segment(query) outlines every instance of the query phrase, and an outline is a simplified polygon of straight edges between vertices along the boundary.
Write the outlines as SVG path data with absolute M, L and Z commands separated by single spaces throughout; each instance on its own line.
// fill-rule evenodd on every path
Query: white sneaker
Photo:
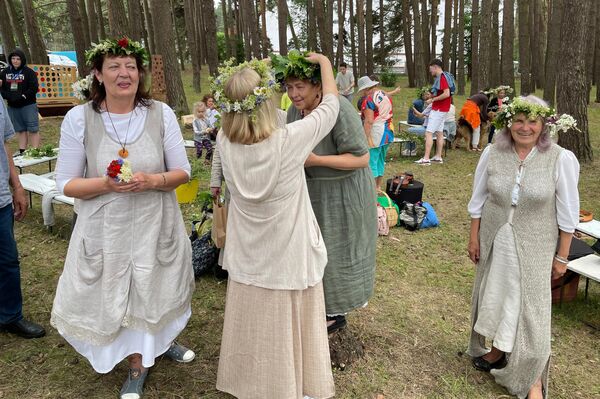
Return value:
M 443 164 L 443 159 L 440 157 L 434 157 L 430 160 L 432 163 Z
M 431 161 L 428 159 L 422 158 L 414 162 L 415 163 L 421 165 L 427 166 L 431 165 Z

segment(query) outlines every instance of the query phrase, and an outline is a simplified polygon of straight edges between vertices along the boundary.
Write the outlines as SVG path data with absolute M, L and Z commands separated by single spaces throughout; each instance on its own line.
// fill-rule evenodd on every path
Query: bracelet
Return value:
M 554 259 L 560 263 L 565 264 L 565 265 L 569 263 L 569 260 L 560 256 L 557 253 L 554 257 Z
M 163 186 L 166 186 L 167 182 L 166 177 L 163 172 L 162 174 L 161 172 L 161 175 L 163 179 Z

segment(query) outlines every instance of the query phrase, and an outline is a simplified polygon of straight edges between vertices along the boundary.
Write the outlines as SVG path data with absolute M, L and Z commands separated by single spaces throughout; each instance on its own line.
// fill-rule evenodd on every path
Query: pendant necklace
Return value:
M 118 151 L 118 155 L 122 158 L 127 158 L 129 154 L 127 149 L 126 148 L 129 129 L 132 117 L 134 110 L 132 110 L 129 119 L 127 127 L 127 129 L 125 137 L 124 142 L 121 142 L 120 138 L 110 115 L 110 111 L 109 111 L 107 102 L 105 101 L 106 110 L 110 121 L 114 131 L 117 139 L 121 147 L 122 148 Z

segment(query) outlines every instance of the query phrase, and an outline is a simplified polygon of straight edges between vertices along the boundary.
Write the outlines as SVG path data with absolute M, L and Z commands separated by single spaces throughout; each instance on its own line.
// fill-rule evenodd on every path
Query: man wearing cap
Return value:
M 25 338 L 37 338 L 45 335 L 45 330 L 40 326 L 24 319 L 22 315 L 22 297 L 20 283 L 20 268 L 13 226 L 15 219 L 19 221 L 25 217 L 28 205 L 25 192 L 19 181 L 19 177 L 5 143 L 9 139 L 14 136 L 15 132 L 3 102 L 0 98 L 0 133 L 2 137 L 0 152 L 0 331 L 6 331 Z

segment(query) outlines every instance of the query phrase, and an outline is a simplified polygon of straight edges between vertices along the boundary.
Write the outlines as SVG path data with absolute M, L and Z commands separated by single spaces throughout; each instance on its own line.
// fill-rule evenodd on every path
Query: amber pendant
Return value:
M 127 158 L 129 154 L 127 150 L 124 147 L 119 150 L 118 155 L 122 158 Z

